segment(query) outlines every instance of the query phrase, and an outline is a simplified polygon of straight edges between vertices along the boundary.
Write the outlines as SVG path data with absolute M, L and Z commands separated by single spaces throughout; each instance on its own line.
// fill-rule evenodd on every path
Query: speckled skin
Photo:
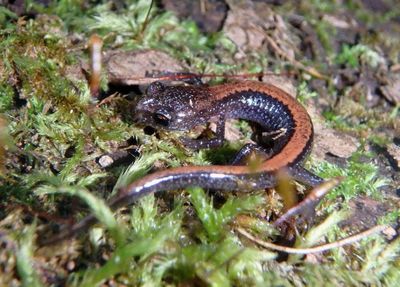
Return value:
M 301 164 L 311 147 L 313 136 L 313 127 L 309 116 L 303 106 L 289 95 L 277 87 L 258 82 L 247 81 L 209 87 L 205 86 L 165 86 L 157 81 L 148 87 L 147 95 L 138 104 L 135 111 L 137 120 L 151 126 L 171 130 L 188 130 L 194 127 L 212 121 L 217 123 L 216 137 L 208 140 L 199 140 L 183 139 L 184 144 L 193 149 L 214 147 L 222 144 L 224 139 L 224 128 L 226 119 L 237 118 L 250 121 L 255 127 L 255 138 L 258 142 L 257 152 L 262 152 L 266 158 L 259 166 L 251 167 L 246 165 L 204 166 L 193 166 L 173 168 L 157 172 L 144 177 L 123 188 L 115 198 L 111 199 L 109 203 L 113 209 L 127 205 L 148 194 L 160 191 L 173 190 L 193 186 L 198 186 L 209 189 L 228 190 L 251 190 L 272 187 L 276 184 L 275 173 L 282 168 L 286 168 L 293 178 L 311 186 L 321 183 L 322 179 L 303 168 Z M 55 237 L 50 242 L 54 242 L 72 235 L 86 228 L 96 221 L 95 216 L 90 215 L 76 225 Z M 239 159 L 243 157 L 254 149 L 247 146 L 239 154 Z M 274 135 L 271 142 L 271 135 L 267 141 L 263 142 L 265 133 Z
M 137 104 L 136 113 L 139 121 L 158 128 L 173 130 L 188 130 L 198 125 L 213 121 L 217 124 L 216 138 L 208 140 L 193 140 L 183 139 L 183 143 L 192 148 L 205 148 L 217 146 L 223 144 L 225 120 L 231 118 L 240 118 L 256 124 L 256 134 L 269 133 L 279 130 L 285 131 L 274 141 L 272 146 L 264 146 L 260 139 L 259 145 L 263 147 L 268 157 L 261 165 L 254 170 L 250 170 L 248 166 L 194 166 L 170 169 L 149 175 L 125 188 L 122 193 L 125 200 L 135 198 L 137 194 L 181 188 L 194 185 L 210 188 L 229 190 L 243 189 L 242 182 L 246 182 L 247 189 L 271 187 L 275 185 L 273 173 L 284 167 L 288 168 L 292 176 L 306 184 L 313 186 L 322 182 L 322 179 L 303 169 L 300 165 L 311 148 L 313 136 L 313 127 L 309 116 L 304 107 L 288 94 L 274 86 L 258 82 L 247 81 L 215 86 L 165 86 L 158 82 L 153 83 L 149 88 L 146 96 Z

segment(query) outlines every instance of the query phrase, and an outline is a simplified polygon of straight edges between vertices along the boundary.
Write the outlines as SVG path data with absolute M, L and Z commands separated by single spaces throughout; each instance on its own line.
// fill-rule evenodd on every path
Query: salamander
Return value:
M 189 148 L 196 149 L 216 147 L 224 143 L 225 123 L 226 119 L 241 119 L 251 122 L 253 129 L 253 138 L 257 144 L 247 144 L 240 150 L 232 165 L 189 166 L 166 169 L 148 175 L 136 181 L 121 189 L 117 195 L 109 201 L 110 207 L 114 209 L 131 204 L 140 198 L 151 193 L 180 189 L 192 186 L 199 186 L 203 188 L 230 191 L 250 190 L 270 188 L 277 184 L 276 173 L 284 167 L 292 178 L 309 186 L 315 186 L 323 182 L 323 179 L 304 169 L 301 165 L 311 149 L 313 138 L 313 126 L 310 118 L 304 107 L 294 98 L 287 93 L 275 86 L 255 81 L 243 81 L 212 86 L 200 85 L 184 85 L 168 86 L 160 82 L 153 82 L 148 88 L 146 94 L 137 104 L 134 115 L 137 121 L 157 128 L 169 130 L 189 130 L 197 126 L 213 122 L 217 125 L 215 136 L 209 139 L 194 139 L 182 138 L 182 143 Z M 66 230 L 51 238 L 50 242 L 55 242 L 68 237 L 86 228 L 97 221 L 93 214 L 89 216 Z M 252 152 L 262 155 L 264 159 L 259 165 L 250 167 L 244 163 L 244 158 Z

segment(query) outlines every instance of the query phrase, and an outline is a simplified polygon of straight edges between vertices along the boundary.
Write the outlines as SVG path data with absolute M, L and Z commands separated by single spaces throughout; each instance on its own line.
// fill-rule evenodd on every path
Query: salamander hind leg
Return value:
M 307 170 L 299 164 L 298 164 L 293 165 L 288 167 L 290 175 L 297 181 L 298 181 L 311 187 L 314 187 L 324 182 L 324 179 Z

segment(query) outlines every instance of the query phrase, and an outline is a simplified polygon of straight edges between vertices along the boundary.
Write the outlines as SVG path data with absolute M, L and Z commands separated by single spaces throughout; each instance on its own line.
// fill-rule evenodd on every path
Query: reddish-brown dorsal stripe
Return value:
M 260 167 L 262 171 L 274 171 L 293 163 L 303 154 L 308 145 L 313 134 L 313 129 L 310 117 L 304 107 L 295 99 L 287 93 L 280 89 L 272 85 L 256 82 L 247 81 L 243 82 L 234 83 L 211 87 L 209 88 L 212 94 L 219 100 L 234 93 L 245 91 L 251 91 L 260 92 L 272 97 L 287 107 L 291 114 L 295 123 L 295 129 L 293 135 L 288 143 L 283 148 L 280 152 L 264 162 Z

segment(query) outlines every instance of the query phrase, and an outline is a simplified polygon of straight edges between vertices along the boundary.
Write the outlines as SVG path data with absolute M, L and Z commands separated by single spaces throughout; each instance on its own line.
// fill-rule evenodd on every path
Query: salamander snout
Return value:
M 173 117 L 171 112 L 166 109 L 162 108 L 156 110 L 142 109 L 141 110 L 140 106 L 136 108 L 134 115 L 134 121 L 136 122 L 145 124 L 153 126 L 157 128 L 159 127 L 162 128 L 168 128 L 170 124 Z
M 175 117 L 173 109 L 162 105 L 154 104 L 154 99 L 150 99 L 146 97 L 141 100 L 137 103 L 133 117 L 135 122 L 142 123 L 151 126 L 155 128 L 168 129 L 177 129 L 173 124 Z

